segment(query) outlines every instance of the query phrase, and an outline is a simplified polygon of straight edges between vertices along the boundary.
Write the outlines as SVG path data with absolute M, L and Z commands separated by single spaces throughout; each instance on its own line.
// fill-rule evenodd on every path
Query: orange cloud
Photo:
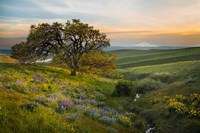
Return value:
M 3 38 L 7 38 L 18 37 L 22 37 L 27 36 L 30 28 L 30 25 L 28 24 L 10 24 L 0 23 L 0 37 Z

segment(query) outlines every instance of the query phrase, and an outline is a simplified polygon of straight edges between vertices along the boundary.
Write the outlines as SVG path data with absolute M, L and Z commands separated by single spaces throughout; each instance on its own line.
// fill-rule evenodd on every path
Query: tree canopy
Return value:
M 56 22 L 52 24 L 44 23 L 36 25 L 32 25 L 28 36 L 26 41 L 18 44 L 12 47 L 12 53 L 11 57 L 18 59 L 22 63 L 33 63 L 39 59 L 45 59 L 50 56 L 53 58 L 58 57 L 60 61 L 64 62 L 71 70 L 71 75 L 76 75 L 77 70 L 84 64 L 83 61 L 89 54 L 95 51 L 104 51 L 102 50 L 110 45 L 110 40 L 106 38 L 106 34 L 102 33 L 98 30 L 94 29 L 94 27 L 84 23 L 77 19 L 70 20 L 63 24 Z

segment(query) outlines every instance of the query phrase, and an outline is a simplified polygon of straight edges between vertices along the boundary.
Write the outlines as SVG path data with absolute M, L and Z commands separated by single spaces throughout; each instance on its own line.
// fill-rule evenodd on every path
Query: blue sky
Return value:
M 81 19 L 82 22 L 88 23 L 98 29 L 102 32 L 106 33 L 111 40 L 111 45 L 125 46 L 136 45 L 162 45 L 175 46 L 179 45 L 196 46 L 200 45 L 200 0 L 119 0 L 48 0 L 0 0 L 0 48 L 7 48 L 21 41 L 25 40 L 28 34 L 30 25 L 46 22 L 51 23 L 56 21 L 64 23 L 68 20 L 75 18 Z

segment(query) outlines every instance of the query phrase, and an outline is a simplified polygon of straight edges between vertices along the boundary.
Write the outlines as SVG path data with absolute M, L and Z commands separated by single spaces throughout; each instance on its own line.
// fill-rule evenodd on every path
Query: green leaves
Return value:
M 20 63 L 32 63 L 38 60 L 38 59 L 42 60 L 50 56 L 56 57 L 56 60 L 63 62 L 71 69 L 72 75 L 76 75 L 76 71 L 80 68 L 80 62 L 84 54 L 93 52 L 94 51 L 102 51 L 104 47 L 110 46 L 110 40 L 105 37 L 107 36 L 103 33 L 100 33 L 100 31 L 95 29 L 87 24 L 82 23 L 79 19 L 72 19 L 72 21 L 66 21 L 68 22 L 64 25 L 60 23 L 55 22 L 51 25 L 47 23 L 37 24 L 39 25 L 31 25 L 31 29 L 26 42 L 24 42 L 17 44 L 13 47 L 12 57 L 16 59 L 21 60 Z

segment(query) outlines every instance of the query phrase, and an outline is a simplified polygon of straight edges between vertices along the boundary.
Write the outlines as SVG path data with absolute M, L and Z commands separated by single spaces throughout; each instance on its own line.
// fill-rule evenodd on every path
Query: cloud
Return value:
M 4 23 L 0 23 L 0 37 L 3 38 L 8 38 L 19 37 L 23 37 L 28 35 L 28 33 L 30 25 L 28 24 L 12 24 Z
M 100 0 L 102 1 L 94 0 L 60 0 L 58 5 L 54 0 L 35 0 L 31 1 L 42 9 L 41 10 L 48 12 L 51 14 L 60 15 L 75 14 L 80 17 L 85 16 L 84 20 L 87 20 L 87 22 L 91 22 L 93 19 L 88 17 L 92 15 L 100 17 L 102 19 L 97 21 L 102 21 L 103 24 L 108 26 L 123 27 L 123 29 L 140 30 L 157 30 L 155 29 L 161 30 L 177 28 L 178 29 L 193 29 L 200 25 L 200 14 L 199 16 L 200 8 L 200 1 L 196 0 L 183 0 L 179 1 L 169 0 L 150 0 L 152 1 L 146 0 L 123 0 L 119 1 L 113 0 Z
M 64 23 L 68 20 L 74 18 L 80 18 L 84 23 L 88 23 L 101 31 L 106 33 L 111 40 L 112 43 L 116 45 L 121 44 L 138 44 L 142 42 L 146 42 L 151 44 L 162 45 L 199 45 L 200 21 L 200 0 L 176 0 L 178 1 L 170 0 L 122 0 L 76 0 L 32 0 L 28 1 L 24 0 L 12 0 L 10 1 L 0 1 L 0 38 L 11 38 L 26 37 L 29 31 L 29 28 L 31 24 L 58 22 Z
M 146 32 L 148 31 L 140 31 L 142 32 L 136 31 L 138 32 L 130 32 L 114 33 L 110 33 L 111 43 L 113 45 L 118 45 L 116 46 L 125 45 L 136 45 L 140 44 L 144 42 L 148 43 L 152 45 L 165 46 L 200 46 L 200 32 L 189 32 L 183 33 L 185 32 L 168 33 L 152 31 Z

